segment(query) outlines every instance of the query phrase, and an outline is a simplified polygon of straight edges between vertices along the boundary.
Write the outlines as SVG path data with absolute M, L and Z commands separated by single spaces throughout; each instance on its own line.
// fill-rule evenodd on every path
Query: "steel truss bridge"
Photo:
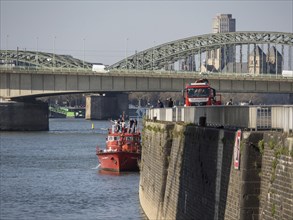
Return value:
M 229 47 L 234 46 L 240 46 L 240 64 L 244 60 L 242 56 L 244 49 L 242 51 L 242 46 L 247 46 L 247 53 L 251 53 L 249 52 L 251 44 L 255 55 L 257 45 L 266 45 L 270 46 L 282 45 L 282 55 L 284 58 L 284 46 L 289 47 L 288 52 L 288 56 L 289 66 L 292 62 L 293 33 L 271 32 L 230 32 L 225 33 L 209 34 L 191 37 L 182 39 L 159 45 L 153 47 L 137 53 L 126 58 L 114 64 L 109 66 L 109 69 L 146 70 L 159 70 L 166 69 L 166 66 L 187 58 L 188 57 L 198 55 L 200 58 L 200 67 L 201 65 L 201 54 L 212 50 L 221 49 L 227 52 Z M 58 55 L 53 53 L 49 53 L 34 51 L 4 50 L 0 50 L 0 64 L 14 64 L 14 66 L 44 69 L 82 69 L 89 70 L 93 67 L 91 63 L 76 59 L 69 55 Z M 223 60 L 224 63 L 227 64 L 227 60 Z
M 60 68 L 66 68 L 70 69 L 75 68 L 80 68 L 91 69 L 93 64 L 74 58 L 69 55 L 58 55 L 53 53 L 49 53 L 34 51 L 9 50 L 0 50 L 0 61 L 9 65 L 13 65 L 21 67 L 26 66 L 24 67 L 33 68 L 47 69 Z
M 291 49 L 293 45 L 293 33 L 269 32 L 229 32 L 227 33 L 223 33 L 209 34 L 182 39 L 159 45 L 137 53 L 122 60 L 110 66 L 113 69 L 131 69 L 146 70 L 163 69 L 167 65 L 196 54 L 201 54 L 207 51 L 211 51 L 217 49 L 223 49 L 224 51 L 230 46 L 240 46 L 240 53 L 243 45 L 253 45 L 253 51 L 255 51 L 256 45 L 265 44 L 274 46 L 277 45 L 282 45 L 282 53 L 284 53 L 283 46 L 290 46 L 288 58 L 290 62 L 292 60 Z

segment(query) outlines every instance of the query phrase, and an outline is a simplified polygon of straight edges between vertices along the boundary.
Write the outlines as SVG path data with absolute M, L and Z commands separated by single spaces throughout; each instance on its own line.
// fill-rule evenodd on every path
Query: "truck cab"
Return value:
M 207 79 L 200 79 L 202 80 L 197 80 L 193 83 L 188 84 L 183 91 L 184 103 L 185 106 L 197 106 L 216 105 L 221 105 L 221 95 L 217 95 L 215 89 L 211 88 Z

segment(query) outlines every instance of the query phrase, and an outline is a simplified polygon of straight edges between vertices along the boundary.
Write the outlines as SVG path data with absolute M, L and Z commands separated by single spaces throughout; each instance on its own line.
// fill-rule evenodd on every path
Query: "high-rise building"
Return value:
M 220 49 L 210 50 L 212 51 L 207 51 L 207 56 L 206 65 L 208 65 L 213 66 L 212 70 L 217 71 L 221 71 L 230 63 L 235 61 L 235 50 L 236 52 L 235 46 L 228 46 Z M 213 17 L 212 27 L 213 33 L 235 32 L 236 30 L 236 21 L 232 16 L 231 14 L 217 14 L 217 15 L 214 19 Z
M 213 19 L 212 27 L 213 31 L 213 33 L 220 33 L 231 32 L 235 32 L 236 30 L 236 21 L 233 17 L 232 19 L 232 14 L 216 14 L 218 15 L 214 18 Z

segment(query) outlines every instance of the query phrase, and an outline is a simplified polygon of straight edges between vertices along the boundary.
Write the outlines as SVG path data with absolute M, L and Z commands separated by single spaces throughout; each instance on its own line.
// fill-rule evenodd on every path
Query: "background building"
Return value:
M 263 50 L 258 46 L 256 46 L 254 51 L 250 52 L 249 57 L 248 69 L 250 74 L 281 74 L 282 72 L 283 57 L 280 53 L 276 48 L 275 46 L 270 47 L 267 54 L 265 54 Z
M 212 30 L 213 28 L 213 33 L 220 33 L 231 32 L 235 32 L 236 30 L 236 19 L 232 18 L 232 14 L 218 14 L 214 19 L 213 17 Z
M 254 51 L 250 53 L 248 65 L 249 65 L 249 73 L 252 74 L 257 74 L 266 73 L 267 71 L 267 65 L 266 61 L 267 59 L 266 55 L 263 51 L 259 46 L 256 46 L 255 51 Z
M 272 46 L 270 49 L 268 54 L 267 54 L 268 72 L 268 73 L 273 74 L 281 74 L 282 72 L 283 57 L 280 52 L 279 52 L 275 46 Z
M 207 52 L 207 56 L 206 65 L 213 66 L 209 68 L 215 71 L 221 72 L 224 67 L 230 63 L 235 61 L 235 55 L 236 51 L 235 46 L 228 46 L 230 47 L 226 47 L 219 49 L 208 51 Z M 213 17 L 212 27 L 213 33 L 217 33 L 234 32 L 236 31 L 236 19 L 232 18 L 232 14 L 218 14 L 214 19 Z

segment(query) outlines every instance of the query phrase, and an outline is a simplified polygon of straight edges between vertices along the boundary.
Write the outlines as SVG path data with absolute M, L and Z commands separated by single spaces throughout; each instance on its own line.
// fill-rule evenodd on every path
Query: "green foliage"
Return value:
M 289 152 L 288 148 L 287 148 L 283 146 L 278 145 L 274 145 L 273 150 L 274 148 L 274 158 L 272 162 L 272 170 L 271 183 L 274 182 L 274 181 L 276 177 L 276 167 L 277 169 L 278 160 L 280 159 L 281 155 L 285 155 L 289 156 Z
M 270 140 L 268 144 L 270 149 L 272 150 L 272 148 L 273 150 L 276 145 L 275 141 L 274 140 Z
M 226 137 L 223 137 L 222 140 L 221 140 L 224 145 L 225 145 L 227 141 Z
M 182 138 L 184 134 L 183 130 L 178 131 L 174 129 L 172 133 L 172 137 L 176 138 L 181 137 Z
M 167 156 L 167 162 L 169 165 L 170 161 L 170 156 Z
M 276 212 L 276 207 L 274 203 L 272 206 L 272 211 L 271 209 L 272 213 L 273 218 Z
M 280 158 L 281 155 L 285 155 L 289 156 L 289 149 L 283 146 L 278 146 L 275 148 L 274 155 L 276 158 Z
M 258 147 L 261 154 L 262 156 L 264 152 L 264 139 L 260 140 L 258 143 Z
M 240 152 L 243 153 L 243 150 L 245 145 L 245 141 L 243 140 L 241 140 L 240 143 Z
M 274 172 L 277 166 L 278 160 L 279 159 L 275 158 L 274 159 L 272 162 L 272 168 Z
M 154 126 L 148 125 L 144 127 L 145 129 L 151 131 L 155 133 L 164 133 L 165 131 L 165 129 L 158 126 Z
M 273 183 L 275 181 L 276 177 L 275 171 L 274 173 L 273 171 L 270 182 Z

